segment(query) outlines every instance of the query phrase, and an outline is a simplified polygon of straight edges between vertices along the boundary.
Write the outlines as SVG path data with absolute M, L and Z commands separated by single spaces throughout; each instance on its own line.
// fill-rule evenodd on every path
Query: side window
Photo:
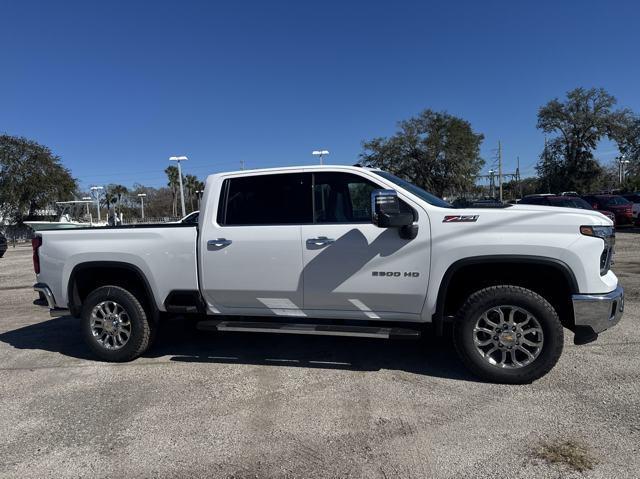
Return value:
M 371 181 L 359 176 L 347 173 L 314 173 L 313 187 L 314 223 L 362 223 L 371 221 L 371 192 L 381 187 Z M 401 209 L 413 213 L 413 209 L 401 201 Z
M 311 187 L 311 175 L 303 173 L 290 173 L 233 178 L 226 180 L 222 189 L 218 222 L 222 225 L 228 226 L 235 225 L 300 224 L 312 222 L 312 201 L 310 193 Z

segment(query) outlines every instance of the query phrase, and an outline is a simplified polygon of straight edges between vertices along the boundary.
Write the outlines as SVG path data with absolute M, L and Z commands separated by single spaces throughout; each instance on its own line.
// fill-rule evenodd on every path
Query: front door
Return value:
M 301 245 L 300 224 L 311 222 L 312 207 L 310 173 L 287 173 L 253 176 L 230 177 L 222 185 L 217 217 L 213 219 L 213 225 L 205 225 L 200 241 L 201 287 L 210 312 L 228 314 L 302 316 L 303 294 L 301 276 L 303 267 Z
M 430 257 L 429 244 L 430 233 L 426 213 L 418 210 L 401 201 L 401 207 L 413 210 L 419 226 L 418 236 L 411 240 L 401 238 L 398 228 L 379 228 L 371 223 L 371 192 L 376 189 L 385 188 L 362 176 L 350 173 L 323 172 L 313 174 L 313 193 L 314 221 L 312 225 L 302 225 L 301 230 L 304 266 L 304 307 L 309 314 L 326 312 L 330 310 L 349 312 L 346 316 L 367 319 L 395 318 L 421 314 L 427 289 Z

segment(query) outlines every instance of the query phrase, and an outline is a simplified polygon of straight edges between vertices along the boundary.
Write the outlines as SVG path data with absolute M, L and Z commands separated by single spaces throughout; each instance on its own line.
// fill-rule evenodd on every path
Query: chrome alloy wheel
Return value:
M 92 309 L 90 323 L 91 332 L 96 341 L 104 348 L 110 350 L 114 350 L 121 349 L 129 340 L 131 336 L 132 327 L 130 319 L 124 307 L 113 301 L 104 301 L 99 303 Z
M 473 339 L 477 352 L 489 363 L 497 367 L 513 369 L 521 368 L 530 364 L 537 358 L 542 350 L 544 339 L 543 332 L 539 322 L 531 313 L 520 307 L 509 305 L 502 305 L 491 308 L 483 313 L 476 322 L 473 331 Z

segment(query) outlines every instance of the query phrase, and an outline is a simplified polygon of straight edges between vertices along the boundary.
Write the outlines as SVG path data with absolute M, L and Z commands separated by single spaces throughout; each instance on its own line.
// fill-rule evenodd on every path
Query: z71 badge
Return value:
M 480 215 L 448 215 L 444 217 L 443 221 L 444 223 L 455 222 L 476 222 L 479 216 Z

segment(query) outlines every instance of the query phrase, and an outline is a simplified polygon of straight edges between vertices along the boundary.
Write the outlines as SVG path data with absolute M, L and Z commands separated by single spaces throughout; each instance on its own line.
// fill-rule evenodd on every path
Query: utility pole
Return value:
M 519 193 L 519 197 L 521 198 L 523 197 L 522 188 L 522 183 L 520 173 L 519 160 L 519 156 L 517 156 L 517 162 L 516 177 Z
M 499 190 L 499 199 L 501 203 L 503 200 L 503 187 L 502 166 L 502 158 L 501 143 L 502 142 L 498 141 L 498 168 Z
M 489 170 L 490 180 L 490 196 L 491 198 L 495 198 L 494 173 L 495 173 L 493 169 L 491 170 Z

